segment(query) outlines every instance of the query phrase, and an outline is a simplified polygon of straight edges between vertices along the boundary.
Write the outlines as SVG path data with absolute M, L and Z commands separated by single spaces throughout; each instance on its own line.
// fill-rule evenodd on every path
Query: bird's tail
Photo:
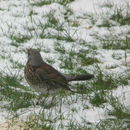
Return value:
M 66 78 L 68 82 L 73 81 L 82 81 L 91 79 L 95 76 L 91 74 L 86 74 L 84 75 L 65 75 Z

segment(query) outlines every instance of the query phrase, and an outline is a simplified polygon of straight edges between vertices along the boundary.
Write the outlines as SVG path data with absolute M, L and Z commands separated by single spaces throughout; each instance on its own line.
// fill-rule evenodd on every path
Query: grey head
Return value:
M 28 51 L 28 62 L 27 60 L 28 65 L 37 66 L 41 66 L 44 62 L 41 56 L 40 51 L 39 51 L 35 49 L 30 49 L 26 50 Z

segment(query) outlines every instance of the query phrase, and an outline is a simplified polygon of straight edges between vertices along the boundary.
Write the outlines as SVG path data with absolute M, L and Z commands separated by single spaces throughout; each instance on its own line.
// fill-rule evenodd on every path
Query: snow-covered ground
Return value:
M 23 69 L 16 67 L 17 63 L 23 66 L 25 65 L 27 60 L 26 49 L 29 48 L 36 48 L 41 49 L 41 54 L 45 61 L 51 60 L 54 67 L 62 72 L 76 72 L 76 70 L 68 70 L 60 67 L 63 61 L 60 60 L 61 54 L 54 49 L 59 45 L 67 51 L 64 52 L 70 52 L 71 50 L 79 54 L 83 51 L 88 52 L 86 51 L 90 51 L 90 53 L 86 55 L 92 57 L 99 59 L 98 65 L 105 75 L 109 73 L 117 76 L 127 76 L 130 72 L 130 49 L 105 49 L 102 42 L 105 39 L 109 40 L 114 39 L 123 40 L 127 37 L 130 42 L 130 23 L 127 25 L 121 25 L 116 21 L 109 19 L 112 15 L 117 7 L 124 8 L 122 12 L 123 16 L 129 15 L 127 16 L 130 17 L 130 0 L 76 0 L 70 3 L 66 6 L 57 3 L 53 3 L 41 6 L 35 6 L 36 0 L 1 0 L 0 3 L 0 68 L 1 72 L 5 72 L 5 73 L 10 75 L 18 73 L 20 77 L 24 77 L 23 73 Z M 62 111 L 64 115 L 65 122 L 73 121 L 81 123 L 85 118 L 86 122 L 90 122 L 95 124 L 105 119 L 109 118 L 106 109 L 111 109 L 111 106 L 107 103 L 103 105 L 106 107 L 96 107 L 89 103 L 89 100 L 81 102 L 81 95 L 79 100 L 69 106 L 65 103 L 62 107 Z M 121 103 L 129 110 L 130 102 L 129 98 L 130 92 L 130 81 L 129 84 L 125 86 L 120 86 L 116 89 L 112 89 L 113 96 L 118 98 Z M 51 14 L 57 19 L 60 24 L 64 23 L 62 28 L 66 30 L 65 32 L 57 30 L 55 26 L 50 25 L 44 29 L 45 26 L 48 22 L 49 17 L 53 16 Z M 31 113 L 37 113 L 41 110 L 38 106 L 34 108 L 31 106 L 28 108 L 26 113 L 22 114 L 21 118 L 25 119 Z M 69 35 L 73 38 L 73 42 L 62 40 L 58 41 L 54 36 L 55 35 L 65 36 Z M 0 114 L 0 124 L 6 121 L 9 114 L 1 109 Z M 95 73 L 95 68 L 96 64 L 87 66 L 83 66 L 83 69 L 91 73 Z M 100 27 L 105 23 L 105 19 L 109 21 L 110 27 Z M 21 84 L 27 85 L 27 84 L 24 78 L 22 78 Z M 77 61 L 73 60 L 77 68 L 80 68 L 81 65 L 76 63 Z M 73 108 L 75 111 L 72 115 L 68 113 L 70 113 Z M 89 107 L 85 110 L 83 104 Z M 51 111 L 48 109 L 47 109 L 45 113 L 49 113 Z M 73 13 L 69 12 L 68 9 L 69 7 Z M 54 117 L 58 114 L 54 112 L 54 115 L 52 114 Z M 65 19 L 65 14 L 67 14 L 67 20 Z M 92 51 L 92 47 L 95 47 L 96 49 Z M 85 41 L 85 43 L 81 44 L 81 41 Z M 78 93 L 72 97 L 77 96 L 78 98 Z M 76 24 L 75 26 L 71 26 L 72 24 Z M 120 42 L 118 46 L 120 48 Z M 42 34 L 44 38 L 41 37 Z M 52 111 L 55 111 L 56 108 Z M 89 45 L 91 46 L 89 49 Z

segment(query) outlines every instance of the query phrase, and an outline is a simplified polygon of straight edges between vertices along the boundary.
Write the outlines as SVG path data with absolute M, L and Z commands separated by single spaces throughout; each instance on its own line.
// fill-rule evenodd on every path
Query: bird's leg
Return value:
M 60 106 L 59 113 L 61 113 L 62 107 L 62 97 L 60 101 Z
M 38 96 L 38 100 L 36 104 L 36 105 L 40 105 L 44 106 L 46 103 L 48 96 L 48 94 L 46 94 L 40 93 L 39 98 Z

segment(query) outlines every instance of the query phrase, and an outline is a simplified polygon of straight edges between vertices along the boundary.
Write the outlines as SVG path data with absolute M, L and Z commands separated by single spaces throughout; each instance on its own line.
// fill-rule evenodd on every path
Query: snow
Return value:
M 117 5 L 120 6 L 120 7 L 130 3 L 130 1 L 128 0 L 122 0 L 124 1 L 120 0 L 77 0 L 71 3 L 73 4 L 70 4 L 71 8 L 75 11 L 79 13 L 79 12 L 82 13 L 80 12 L 85 13 L 97 13 L 95 14 L 105 13 L 103 12 L 108 10 L 106 9 L 104 9 L 99 6 L 102 5 L 106 3 L 109 3 L 113 5 Z
M 0 122 L 1 124 L 5 122 L 8 118 L 9 114 L 8 115 L 7 111 L 2 112 L 4 111 L 0 112 Z
M 127 107 L 127 112 L 130 113 L 130 86 L 126 86 L 124 87 L 120 86 L 115 90 L 113 91 L 113 95 L 116 96 L 123 105 L 126 109 Z M 130 82 L 130 81 L 129 80 L 129 82 Z M 130 84 L 129 83 L 129 85 L 130 85 Z
M 47 15 L 52 12 L 54 12 L 54 16 L 58 19 L 60 23 L 64 23 L 65 19 L 63 14 L 66 13 L 65 7 L 57 3 L 53 3 L 49 5 L 45 5 L 41 7 L 33 6 L 32 8 L 28 0 L 12 0 L 14 1 L 6 0 L 0 0 L 0 23 L 1 21 L 0 28 L 0 70 L 10 74 L 10 70 L 15 74 L 18 70 L 14 68 L 14 64 L 9 60 L 12 60 L 21 64 L 25 66 L 27 58 L 26 49 L 29 48 L 40 48 L 42 57 L 47 61 L 46 59 L 50 59 L 54 60 L 53 66 L 60 71 L 64 72 L 66 70 L 59 68 L 61 61 L 59 61 L 60 54 L 55 50 L 55 46 L 57 43 L 56 39 L 51 39 L 47 38 L 43 39 L 40 38 L 40 34 L 43 30 L 42 30 L 36 26 L 40 23 L 45 24 L 49 21 Z M 111 10 L 106 7 L 100 7 L 107 2 L 105 0 L 76 0 L 68 5 L 74 12 L 69 18 L 71 21 L 76 19 L 80 26 L 76 27 L 69 27 L 68 23 L 65 23 L 64 28 L 68 31 L 69 35 L 76 39 L 76 43 L 71 42 L 61 41 L 60 42 L 67 52 L 71 51 L 71 49 L 78 53 L 83 49 L 87 51 L 89 49 L 86 45 L 80 46 L 80 39 L 84 40 L 89 43 L 98 47 L 98 50 L 96 50 L 96 55 L 93 55 L 102 63 L 99 63 L 101 69 L 105 72 L 117 74 L 122 74 L 127 71 L 130 64 L 130 52 L 128 51 L 126 60 L 125 57 L 125 50 L 107 50 L 101 48 L 101 42 L 94 36 L 100 37 L 106 39 L 107 37 L 125 39 L 127 35 L 129 38 L 130 27 L 129 25 L 119 26 L 119 23 L 110 21 L 114 26 L 110 27 L 109 29 L 105 27 L 99 28 L 98 25 L 102 25 L 104 21 L 102 14 L 103 13 L 105 18 L 109 11 L 108 20 L 112 13 L 113 13 L 114 7 L 119 6 L 125 6 L 129 3 L 130 5 L 130 0 L 106 0 L 114 6 Z M 85 104 L 89 106 L 89 109 L 84 109 L 80 100 L 79 102 L 71 105 L 69 109 L 76 108 L 77 112 L 73 117 L 65 117 L 69 120 L 71 118 L 76 121 L 81 122 L 83 118 L 88 122 L 97 123 L 101 120 L 108 118 L 108 116 L 106 113 L 105 108 L 100 108 L 91 106 L 89 102 Z M 120 102 L 124 104 L 126 108 L 130 108 L 130 98 L 129 94 L 130 90 L 130 84 L 127 86 L 120 86 L 115 90 L 113 90 L 113 95 L 119 98 Z M 13 40 L 10 38 L 12 34 L 16 36 L 23 35 L 32 36 L 32 38 L 22 43 L 19 43 L 18 47 L 12 45 Z M 26 119 L 27 116 L 33 113 L 38 113 L 42 108 L 31 108 L 25 109 L 28 111 L 19 118 Z M 5 111 L 0 111 L 0 124 L 7 120 L 5 118 L 9 114 Z M 59 32 L 51 27 L 49 29 L 45 29 L 44 34 L 51 33 L 49 35 L 58 34 Z M 37 27 L 37 35 L 35 31 L 30 33 L 27 29 L 28 28 L 32 29 L 33 27 Z M 63 105 L 63 112 L 67 115 L 68 107 L 65 105 Z M 95 25 L 93 25 L 88 15 L 92 16 L 95 21 Z M 35 14 L 31 17 L 29 16 L 31 11 Z M 64 36 L 65 32 L 61 32 L 60 35 Z M 20 70 L 21 75 L 23 75 L 23 70 Z M 125 65 L 125 61 L 127 61 L 127 68 Z M 123 11 L 125 15 L 127 9 Z M 113 67 L 115 69 L 109 69 Z

